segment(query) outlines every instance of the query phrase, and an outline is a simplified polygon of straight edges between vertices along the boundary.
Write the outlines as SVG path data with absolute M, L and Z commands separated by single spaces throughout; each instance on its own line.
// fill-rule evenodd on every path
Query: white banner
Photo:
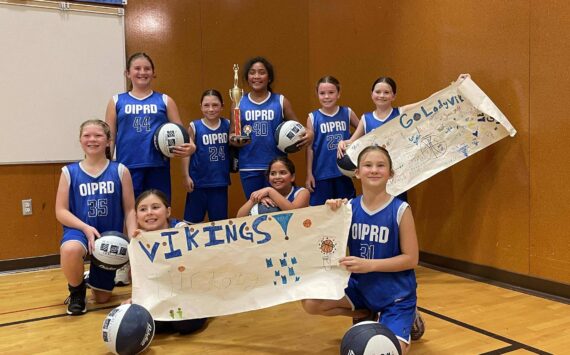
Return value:
M 334 212 L 327 205 L 194 225 L 181 228 L 144 233 L 140 236 L 131 240 L 128 251 L 131 265 L 133 302 L 147 308 L 156 320 L 180 320 L 224 315 L 264 308 L 287 302 L 310 298 L 325 299 L 339 299 L 343 297 L 350 273 L 338 266 L 338 259 L 346 255 L 346 248 L 351 219 L 351 209 L 345 206 Z
M 358 155 L 365 147 L 374 144 L 385 147 L 391 155 L 395 176 L 388 182 L 387 191 L 393 195 L 398 195 L 434 175 L 509 135 L 514 136 L 516 131 L 508 120 L 489 98 L 471 79 L 467 79 L 457 82 L 409 108 L 398 117 L 358 139 L 347 149 L 347 153 L 356 166 Z

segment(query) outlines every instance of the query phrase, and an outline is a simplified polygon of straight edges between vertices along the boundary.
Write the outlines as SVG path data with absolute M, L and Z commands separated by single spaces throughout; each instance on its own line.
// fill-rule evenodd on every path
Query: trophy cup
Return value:
M 233 67 L 234 73 L 234 84 L 233 88 L 229 90 L 229 94 L 230 98 L 233 103 L 232 115 L 232 119 L 234 124 L 234 136 L 231 138 L 239 143 L 248 143 L 251 139 L 250 134 L 252 129 L 251 126 L 247 125 L 242 130 L 240 116 L 240 111 L 239 104 L 241 99 L 243 95 L 243 89 L 238 87 L 238 76 L 239 66 L 235 63 Z

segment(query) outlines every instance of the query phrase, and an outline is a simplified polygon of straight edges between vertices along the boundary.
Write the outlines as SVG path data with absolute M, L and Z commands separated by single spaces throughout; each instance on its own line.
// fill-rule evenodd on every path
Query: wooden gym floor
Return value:
M 419 303 L 427 329 L 422 339 L 413 343 L 410 354 L 570 354 L 570 305 L 541 298 L 475 281 L 420 266 L 417 271 Z M 107 354 L 101 335 L 102 322 L 109 311 L 130 295 L 130 287 L 117 288 L 110 303 L 101 305 L 89 304 L 87 315 L 72 318 L 65 314 L 66 283 L 60 269 L 43 270 L 0 275 L 0 354 Z M 351 324 L 351 320 L 343 317 L 328 318 L 304 314 L 299 301 L 262 310 L 211 319 L 205 329 L 198 333 L 186 336 L 172 335 L 156 335 L 147 354 L 338 354 L 341 337 Z

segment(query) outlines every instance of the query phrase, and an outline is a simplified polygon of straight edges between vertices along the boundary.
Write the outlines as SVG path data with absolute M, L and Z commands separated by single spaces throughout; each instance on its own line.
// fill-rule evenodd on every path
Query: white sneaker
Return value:
M 125 286 L 130 284 L 131 283 L 130 272 L 130 263 L 128 263 L 116 271 L 115 281 L 115 285 L 118 286 Z

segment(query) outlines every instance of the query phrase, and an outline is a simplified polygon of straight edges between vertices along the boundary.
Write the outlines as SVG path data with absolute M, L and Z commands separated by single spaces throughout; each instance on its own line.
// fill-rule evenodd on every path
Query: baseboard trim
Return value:
M 487 266 L 472 263 L 447 257 L 420 251 L 420 262 L 423 266 L 450 273 L 478 281 L 488 283 L 497 286 L 518 291 L 568 304 L 570 304 L 570 285 L 553 281 L 530 276 L 507 271 Z
M 48 255 L 35 257 L 15 259 L 0 260 L 0 272 L 13 271 L 20 271 L 18 270 L 46 267 L 59 265 L 60 261 L 60 254 L 54 254 L 52 255 Z

